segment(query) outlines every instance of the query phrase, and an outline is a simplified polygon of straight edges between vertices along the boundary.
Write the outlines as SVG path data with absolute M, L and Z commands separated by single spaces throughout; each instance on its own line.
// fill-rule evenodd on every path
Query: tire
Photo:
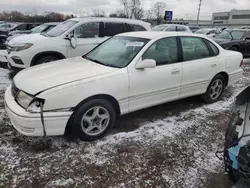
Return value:
M 221 96 L 222 95 L 225 88 L 225 80 L 223 76 L 219 74 L 215 76 L 208 87 L 206 93 L 202 95 L 202 99 L 207 103 L 213 103 L 219 100 Z M 218 87 L 214 88 L 216 84 L 215 85 L 216 80 L 217 82 L 218 80 L 220 85 Z M 218 91 L 218 92 L 215 96 L 215 92 Z M 214 94 L 212 94 L 212 91 L 214 91 Z
M 34 65 L 38 65 L 50 62 L 55 61 L 61 59 L 56 56 L 52 56 L 48 55 L 49 56 L 43 56 L 37 60 L 34 64 Z
M 114 126 L 116 119 L 116 113 L 114 108 L 112 104 L 108 101 L 104 99 L 95 99 L 85 103 L 75 111 L 74 115 L 72 116 L 71 129 L 72 134 L 77 137 L 81 140 L 86 141 L 92 141 L 97 140 L 101 138 Z

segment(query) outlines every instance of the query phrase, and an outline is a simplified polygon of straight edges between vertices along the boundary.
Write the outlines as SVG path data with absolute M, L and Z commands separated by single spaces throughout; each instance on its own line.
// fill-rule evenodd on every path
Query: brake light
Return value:
M 241 68 L 244 64 L 243 59 L 240 64 L 240 66 Z

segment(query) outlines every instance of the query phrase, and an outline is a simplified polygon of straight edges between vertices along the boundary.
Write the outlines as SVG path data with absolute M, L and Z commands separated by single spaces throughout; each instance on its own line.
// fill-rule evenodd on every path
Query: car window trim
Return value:
M 202 37 L 192 36 L 178 36 L 180 41 L 181 48 L 182 52 L 182 63 L 193 61 L 204 59 L 207 59 L 215 56 L 208 56 L 203 58 L 188 60 L 184 61 L 183 48 L 182 47 L 181 38 L 183 37 L 187 37 L 198 38 L 202 40 L 203 42 L 203 38 Z M 209 53 L 210 55 L 210 51 L 208 47 Z M 204 42 L 206 46 L 208 45 Z

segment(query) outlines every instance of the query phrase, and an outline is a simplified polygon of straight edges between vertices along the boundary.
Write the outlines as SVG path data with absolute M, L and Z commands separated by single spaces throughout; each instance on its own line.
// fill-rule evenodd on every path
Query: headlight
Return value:
M 31 103 L 33 101 L 34 97 L 22 91 L 21 91 L 17 94 L 16 99 L 17 103 L 25 109 L 27 109 Z
M 12 47 L 12 51 L 16 51 L 16 52 L 28 49 L 32 46 L 34 45 L 30 43 L 25 43 L 27 44 L 22 44 L 11 46 Z

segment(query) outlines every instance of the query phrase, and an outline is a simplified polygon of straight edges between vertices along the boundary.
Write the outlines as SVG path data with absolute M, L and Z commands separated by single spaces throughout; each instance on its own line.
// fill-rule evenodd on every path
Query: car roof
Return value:
M 85 18 L 76 18 L 70 19 L 70 20 L 82 22 L 100 21 L 122 22 L 124 22 L 132 24 L 137 24 L 150 26 L 151 25 L 150 23 L 139 20 L 131 19 L 122 18 L 118 18 L 102 17 L 89 17 Z
M 237 29 L 226 29 L 226 31 L 231 31 L 229 32 L 236 31 L 246 31 L 244 32 L 250 31 L 250 29 L 241 29 L 235 28 Z
M 188 27 L 188 25 L 176 24 L 159 24 L 161 25 L 156 25 L 159 26 L 179 26 Z M 156 27 L 157 26 L 155 26 L 155 27 Z
M 48 23 L 44 23 L 44 25 L 57 25 L 62 22 L 50 22 Z
M 183 36 L 194 36 L 206 38 L 202 36 L 202 35 L 190 33 L 188 32 L 173 32 L 157 31 L 141 31 L 139 32 L 131 32 L 119 34 L 116 36 L 120 36 L 135 37 L 148 39 L 152 39 L 150 40 L 160 37 L 166 37 Z

